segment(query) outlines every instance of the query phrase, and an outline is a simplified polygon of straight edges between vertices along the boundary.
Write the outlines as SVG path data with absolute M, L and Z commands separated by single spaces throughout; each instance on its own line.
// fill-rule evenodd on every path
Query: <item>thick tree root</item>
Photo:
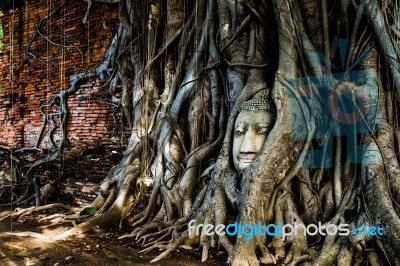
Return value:
M 78 210 L 77 208 L 71 207 L 63 204 L 58 203 L 52 204 L 51 204 L 43 206 L 37 206 L 24 209 L 16 209 L 16 211 L 12 213 L 7 214 L 4 216 L 0 218 L 0 222 L 8 218 L 12 219 L 16 218 L 20 219 L 25 216 L 30 215 L 35 212 L 43 211 L 47 210 L 56 209 L 64 209 L 70 211 L 74 211 L 74 212 Z
M 57 204 L 31 208 L 7 214 L 0 219 L 21 218 L 32 213 L 55 208 L 65 209 L 65 213 L 51 215 L 40 220 L 55 225 L 72 223 L 75 227 L 59 235 L 50 238 L 31 232 L 22 232 L 14 235 L 53 239 L 60 239 L 84 233 L 96 228 L 128 222 L 135 230 L 119 239 L 130 238 L 143 246 L 143 252 L 159 249 L 164 251 L 151 262 L 162 260 L 177 248 L 202 247 L 201 262 L 208 260 L 210 249 L 220 245 L 228 252 L 228 263 L 234 266 L 250 266 L 262 264 L 309 265 L 359 265 L 365 253 L 371 266 L 389 262 L 398 265 L 400 226 L 397 199 L 400 194 L 398 144 L 393 136 L 398 130 L 397 103 L 386 113 L 393 118 L 381 123 L 382 134 L 369 131 L 359 135 L 371 135 L 369 150 L 353 151 L 363 159 L 361 166 L 349 160 L 350 139 L 339 138 L 327 145 L 325 139 L 343 133 L 325 119 L 329 102 L 322 98 L 352 86 L 350 82 L 340 80 L 338 86 L 330 86 L 317 79 L 331 75 L 331 62 L 322 66 L 319 50 L 329 57 L 331 45 L 329 37 L 340 38 L 329 29 L 328 9 L 333 6 L 322 0 L 322 7 L 315 1 L 262 1 L 257 7 L 253 1 L 202 0 L 196 1 L 120 1 L 120 25 L 103 62 L 94 70 L 72 76 L 70 88 L 61 92 L 39 108 L 45 120 L 34 151 L 42 141 L 46 127 L 50 122 L 49 143 L 59 150 L 66 144 L 67 98 L 78 90 L 80 83 L 98 76 L 102 79 L 114 67 L 109 83 L 111 92 L 122 91 L 120 102 L 127 122 L 132 131 L 128 147 L 120 164 L 110 170 L 96 200 L 90 206 L 97 212 L 82 216 L 80 210 Z M 195 225 L 204 224 L 219 225 L 233 219 L 242 224 L 255 224 L 259 222 L 305 225 L 318 222 L 385 225 L 390 233 L 382 237 L 353 236 L 349 238 L 334 236 L 310 237 L 300 232 L 288 238 L 257 236 L 248 241 L 242 234 L 233 241 L 225 235 L 208 235 L 204 228 L 197 234 L 187 225 L 192 218 Z M 383 52 L 393 58 L 380 58 L 373 67 L 379 80 L 381 68 L 377 63 L 386 60 L 388 73 L 392 74 L 395 91 L 400 92 L 399 70 L 394 67 L 398 52 L 386 21 L 398 25 L 398 18 L 394 18 L 375 0 L 360 1 L 355 21 L 349 18 L 350 8 L 358 3 L 341 0 L 340 9 L 345 16 L 338 19 L 338 32 L 342 32 L 344 23 L 349 34 L 349 21 L 355 22 L 348 51 L 355 53 L 346 57 L 346 72 L 353 63 L 364 61 L 361 70 L 367 69 L 373 60 L 354 56 L 362 53 L 364 44 L 356 44 L 354 40 L 363 38 L 373 29 L 380 44 Z M 235 121 L 243 103 L 259 91 L 271 87 L 273 78 L 274 85 L 271 94 L 277 110 L 277 119 L 262 149 L 250 167 L 238 173 L 232 164 L 232 143 Z M 301 168 L 308 153 L 322 148 L 322 165 L 331 159 L 335 170 Z M 149 190 L 139 186 L 150 179 L 154 186 L 146 209 L 135 216 L 136 208 Z M 268 51 L 267 32 L 277 27 L 279 49 Z M 307 89 L 294 83 L 312 73 L 316 79 Z M 321 23 L 303 20 L 303 10 L 323 19 Z M 57 127 L 56 118 L 60 120 L 61 141 L 59 145 L 55 143 L 53 136 Z M 57 157 L 55 151 L 51 156 L 38 161 L 27 171 Z M 371 22 L 360 37 L 360 17 Z M 276 52 L 279 57 L 278 65 L 270 64 L 269 57 Z M 58 112 L 46 113 L 44 107 L 58 107 Z M 295 123 L 301 120 L 300 138 L 294 137 L 298 132 Z M 391 88 L 379 88 L 383 93 L 392 94 Z M 141 20 L 143 12 L 149 12 L 148 21 Z M 335 144 L 334 152 L 329 156 L 329 144 Z M 316 32 L 315 40 L 308 37 L 308 32 Z M 300 113 L 292 114 L 294 105 L 299 107 Z M 276 20 L 269 25 L 272 9 Z M 328 123 L 331 129 L 315 128 Z M 265 66 L 273 70 L 272 75 L 264 71 Z M 89 0 L 86 21 L 93 0 Z M 315 31 L 319 26 L 325 30 L 323 34 Z M 307 98 L 316 98 L 315 102 L 302 101 Z M 160 13 L 166 7 L 165 19 Z M 342 14 L 333 8 L 333 15 Z M 27 190 L 24 200 L 30 196 Z M 382 254 L 388 258 L 377 258 Z M 165 41 L 160 47 L 159 40 Z
M 179 237 L 179 238 L 172 242 L 168 244 L 156 244 L 152 246 L 141 251 L 139 252 L 144 253 L 145 253 L 157 248 L 163 250 L 161 249 L 165 249 L 165 251 L 164 251 L 150 262 L 151 263 L 156 262 L 166 257 L 179 246 L 184 243 L 188 236 L 186 235 L 188 234 L 184 234 Z

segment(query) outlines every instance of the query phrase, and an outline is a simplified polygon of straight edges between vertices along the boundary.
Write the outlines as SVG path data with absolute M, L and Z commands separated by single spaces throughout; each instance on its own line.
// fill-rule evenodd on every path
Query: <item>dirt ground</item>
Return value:
M 19 237 L 8 234 L 10 232 L 14 232 L 33 231 L 47 236 L 57 234 L 67 229 L 66 227 L 52 228 L 39 228 L 42 224 L 37 223 L 35 217 L 29 217 L 20 222 L 7 220 L 0 222 L 0 265 L 3 266 L 9 265 L 16 266 L 78 265 L 98 265 L 105 266 L 110 265 L 114 266 L 125 265 L 161 265 L 165 266 L 198 265 L 226 265 L 227 256 L 225 252 L 216 250 L 211 251 L 211 258 L 205 263 L 200 263 L 201 255 L 201 249 L 189 250 L 180 249 L 165 259 L 159 262 L 150 264 L 150 261 L 158 255 L 160 251 L 155 250 L 145 254 L 137 253 L 142 249 L 129 239 L 117 240 L 118 236 L 122 235 L 130 231 L 115 228 L 108 230 L 99 230 L 79 237 L 56 241 L 25 237 Z

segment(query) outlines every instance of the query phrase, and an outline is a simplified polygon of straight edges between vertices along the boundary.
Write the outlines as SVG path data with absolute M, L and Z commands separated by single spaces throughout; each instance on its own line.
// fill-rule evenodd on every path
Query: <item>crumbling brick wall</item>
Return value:
M 88 23 L 83 25 L 82 20 L 87 9 L 87 3 L 81 0 L 63 1 L 26 0 L 22 9 L 12 10 L 0 17 L 4 32 L 3 47 L 0 56 L 1 81 L 0 102 L 0 148 L 12 148 L 31 147 L 35 145 L 43 124 L 43 117 L 39 109 L 41 103 L 47 101 L 57 93 L 68 88 L 70 76 L 83 70 L 94 69 L 101 61 L 111 42 L 118 25 L 118 7 L 114 4 L 94 2 Z M 78 143 L 90 145 L 95 144 L 102 144 L 108 147 L 118 147 L 121 143 L 121 133 L 126 127 L 121 120 L 121 112 L 113 113 L 114 106 L 107 88 L 99 79 L 93 79 L 82 85 L 77 93 L 68 98 L 69 115 L 67 126 L 67 133 L 68 141 L 73 145 Z M 48 144 L 45 137 L 42 148 Z
M 25 0 L 22 8 L 6 12 L 0 19 L 3 29 L 3 46 L 0 51 L 0 182 L 9 182 L 11 171 L 11 158 L 6 155 L 18 148 L 35 146 L 43 124 L 43 116 L 40 111 L 40 106 L 61 91 L 69 87 L 69 77 L 81 71 L 94 69 L 102 60 L 110 44 L 118 26 L 118 4 L 111 4 L 94 2 L 90 14 L 87 25 L 82 23 L 88 4 L 82 0 L 56 1 L 34 0 Z M 83 150 L 101 146 L 103 150 L 94 157 L 84 154 L 68 164 L 62 157 L 60 162 L 54 162 L 43 167 L 62 178 L 61 191 L 72 194 L 77 202 L 89 202 L 96 194 L 100 180 L 104 178 L 111 166 L 117 164 L 116 160 L 109 161 L 108 154 L 115 153 L 119 156 L 124 148 L 124 138 L 128 129 L 121 117 L 121 111 L 114 112 L 115 103 L 108 91 L 108 87 L 99 79 L 92 79 L 81 85 L 79 90 L 68 98 L 69 114 L 67 124 L 67 137 L 70 147 L 66 147 L 63 153 L 68 154 L 72 147 L 86 147 Z M 46 134 L 40 148 L 49 148 Z M 58 111 L 54 108 L 45 112 Z M 49 124 L 45 132 L 48 133 Z M 60 135 L 58 130 L 55 135 Z

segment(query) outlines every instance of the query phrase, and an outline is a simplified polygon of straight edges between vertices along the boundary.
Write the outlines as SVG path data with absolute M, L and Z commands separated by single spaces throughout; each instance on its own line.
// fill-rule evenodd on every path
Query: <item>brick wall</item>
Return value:
M 110 4 L 94 2 L 87 25 L 82 23 L 88 4 L 82 0 L 67 0 L 64 6 L 57 8 L 63 1 L 25 0 L 23 8 L 7 12 L 0 19 L 4 31 L 3 46 L 0 52 L 0 184 L 10 182 L 11 167 L 8 149 L 35 146 L 43 124 L 43 117 L 39 109 L 41 104 L 69 86 L 69 76 L 84 70 L 94 69 L 101 61 L 111 42 L 118 25 L 118 4 Z M 70 144 L 59 159 L 38 168 L 33 174 L 51 173 L 49 179 L 56 180 L 61 193 L 72 194 L 77 203 L 91 201 L 98 190 L 98 185 L 111 167 L 117 163 L 124 148 L 122 136 L 127 132 L 127 127 L 121 120 L 121 112 L 114 113 L 108 88 L 98 79 L 92 79 L 81 85 L 79 90 L 68 98 L 69 115 L 67 125 L 67 137 Z M 70 154 L 77 147 L 83 151 L 72 158 Z M 45 148 L 49 147 L 46 135 L 40 147 Z M 38 23 L 42 24 L 38 32 Z M 49 19 L 44 18 L 52 13 Z M 54 108 L 47 112 L 58 110 Z M 32 156 L 39 157 L 40 153 Z M 56 137 L 60 134 L 56 130 Z
M 87 6 L 86 1 L 76 0 L 65 1 L 64 7 L 56 8 L 64 1 L 25 0 L 23 9 L 10 11 L 0 17 L 4 33 L 2 53 L 0 55 L 1 82 L 0 101 L 0 148 L 15 148 L 26 147 L 35 145 L 43 123 L 43 118 L 39 110 L 40 104 L 49 99 L 58 92 L 69 87 L 69 76 L 83 70 L 94 69 L 102 59 L 112 39 L 118 23 L 118 5 L 94 2 L 88 24 L 83 24 L 82 20 L 85 14 Z M 121 121 L 119 112 L 113 116 L 111 100 L 108 90 L 99 79 L 93 79 L 82 85 L 79 91 L 68 99 L 69 112 L 67 137 L 72 146 L 78 143 L 90 145 L 94 143 L 103 144 L 108 147 L 116 147 L 121 144 L 121 131 L 126 128 Z M 45 147 L 48 143 L 45 137 L 41 147 Z M 37 27 L 40 22 L 42 26 L 39 32 Z M 48 20 L 44 17 L 52 13 Z

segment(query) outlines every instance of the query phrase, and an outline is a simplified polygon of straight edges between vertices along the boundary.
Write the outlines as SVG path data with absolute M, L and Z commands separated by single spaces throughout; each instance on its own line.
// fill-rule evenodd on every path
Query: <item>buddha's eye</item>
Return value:
M 237 127 L 235 130 L 235 135 L 239 136 L 244 134 L 244 128 L 242 127 Z
M 268 128 L 264 127 L 263 128 L 259 128 L 257 132 L 257 134 L 261 134 L 264 135 L 268 133 Z

